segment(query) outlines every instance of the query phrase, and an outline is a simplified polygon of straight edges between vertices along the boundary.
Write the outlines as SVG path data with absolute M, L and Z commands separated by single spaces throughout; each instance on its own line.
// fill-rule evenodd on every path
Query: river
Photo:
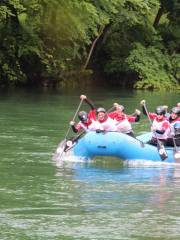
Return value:
M 126 91 L 115 89 L 93 89 L 60 91 L 56 90 L 32 90 L 0 91 L 0 126 L 1 130 L 0 141 L 0 240 L 7 240 L 126 240 L 180 240 L 180 166 L 171 164 L 159 163 L 149 165 L 145 162 L 140 164 L 133 163 L 129 164 L 113 158 L 100 158 L 90 162 L 77 162 L 69 160 L 60 165 L 51 159 L 58 144 L 64 137 L 67 131 L 69 122 L 72 118 L 80 101 L 79 97 L 82 93 L 87 95 L 98 105 L 102 105 L 108 109 L 115 101 L 124 105 L 126 113 L 132 113 L 135 108 L 140 108 L 139 103 L 141 99 L 146 99 L 148 110 L 153 112 L 157 105 L 168 105 L 170 109 L 180 100 L 180 93 L 133 91 Z M 142 115 L 141 122 L 133 125 L 134 131 L 138 134 L 148 131 L 150 127 L 146 117 Z M 88 109 L 84 103 L 82 109 Z

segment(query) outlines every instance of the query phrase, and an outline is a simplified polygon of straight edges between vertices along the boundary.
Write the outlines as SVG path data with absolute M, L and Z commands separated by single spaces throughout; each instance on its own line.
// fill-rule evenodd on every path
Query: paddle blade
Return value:
M 180 150 L 177 151 L 176 149 L 174 152 L 174 159 L 177 160 L 175 161 L 179 163 L 180 161 Z
M 64 149 L 64 152 L 66 152 L 70 150 L 72 148 L 73 148 L 77 141 L 68 140 L 66 143 L 66 145 Z
M 64 138 L 64 140 L 60 142 L 53 156 L 53 160 L 57 160 L 60 159 L 60 161 L 62 157 L 64 152 L 64 149 L 66 145 L 66 141 Z
M 163 143 L 162 144 L 159 140 L 157 143 L 158 151 L 162 161 L 163 161 L 168 158 L 168 156 L 164 146 Z

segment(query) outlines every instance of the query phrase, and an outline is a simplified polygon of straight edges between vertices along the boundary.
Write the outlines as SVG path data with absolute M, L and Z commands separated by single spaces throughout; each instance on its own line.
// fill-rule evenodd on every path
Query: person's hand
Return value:
M 71 126 L 74 126 L 75 124 L 74 120 L 73 122 L 72 120 L 70 123 Z
M 119 107 L 119 104 L 118 103 L 114 103 L 113 105 L 115 108 Z
M 81 95 L 80 98 L 81 100 L 85 100 L 87 97 L 85 95 Z
M 104 130 L 100 129 L 96 129 L 96 133 L 101 133 L 106 132 Z
M 140 105 L 144 106 L 146 101 L 145 100 L 141 100 Z
M 135 109 L 135 113 L 136 115 L 140 115 L 141 113 L 141 111 L 137 109 Z
M 151 129 L 152 132 L 154 132 L 158 129 L 157 128 L 152 126 Z
M 67 148 L 68 147 L 71 147 L 73 145 L 73 141 L 72 140 L 68 140 L 66 143 Z
M 168 108 L 168 106 L 167 105 L 163 105 L 163 107 L 165 110 L 166 112 Z

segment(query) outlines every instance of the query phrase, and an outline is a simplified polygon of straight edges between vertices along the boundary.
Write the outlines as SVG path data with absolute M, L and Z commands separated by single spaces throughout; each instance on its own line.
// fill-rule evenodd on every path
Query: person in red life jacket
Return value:
M 170 135 L 167 141 L 167 145 L 170 146 L 174 146 L 174 142 L 175 140 L 175 142 L 176 146 L 180 146 L 180 107 L 174 107 L 171 109 L 171 113 L 169 119 L 168 119 L 170 123 L 170 128 L 171 130 Z M 174 139 L 174 140 L 173 142 L 173 137 Z
M 170 124 L 168 120 L 165 116 L 166 112 L 166 108 L 165 110 L 164 106 L 159 106 L 157 107 L 156 108 L 155 113 L 153 113 L 149 112 L 148 114 L 150 119 L 153 120 L 151 128 L 152 134 L 152 138 L 148 143 L 152 144 L 153 145 L 157 145 L 157 139 L 161 141 L 162 143 L 166 144 L 168 136 L 169 136 L 170 132 Z M 144 106 L 145 104 L 145 100 L 143 100 L 139 103 L 142 105 L 142 109 L 144 114 L 147 115 L 147 114 L 146 110 Z
M 114 103 L 115 111 L 109 113 L 108 116 L 116 121 L 117 131 L 127 134 L 133 137 L 134 137 L 134 134 L 130 122 L 138 122 L 140 120 L 140 116 L 141 112 L 137 109 L 136 108 L 134 116 L 125 114 L 124 111 L 124 106 L 116 103 Z
M 116 128 L 114 120 L 109 117 L 106 111 L 103 107 L 99 107 L 96 111 L 97 117 L 95 122 L 94 120 L 91 126 L 91 129 L 94 130 L 96 130 L 96 132 L 111 131 L 116 131 Z
M 78 132 L 82 130 L 89 131 L 89 126 L 91 125 L 92 121 L 92 120 L 96 120 L 96 109 L 93 103 L 88 99 L 87 98 L 85 95 L 81 95 L 80 97 L 81 101 L 82 99 L 89 105 L 91 109 L 89 113 L 85 112 L 86 111 L 81 111 L 78 113 L 79 123 L 75 124 L 75 122 L 73 121 L 70 122 L 70 124 L 72 128 L 73 132 L 77 133 Z
M 141 112 L 137 109 L 135 109 L 135 113 L 134 111 L 133 115 L 128 115 L 124 113 L 124 109 L 125 109 L 123 105 L 120 105 L 117 103 L 112 104 L 114 105 L 115 111 L 109 113 L 108 116 L 112 118 L 113 119 L 117 119 L 115 120 L 120 121 L 126 119 L 130 122 L 138 122 L 140 119 Z

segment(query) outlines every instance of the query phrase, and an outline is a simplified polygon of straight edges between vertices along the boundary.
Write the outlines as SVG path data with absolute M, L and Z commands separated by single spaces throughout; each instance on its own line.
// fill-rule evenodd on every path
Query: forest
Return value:
M 23 86 L 30 86 L 37 87 L 41 86 L 54 87 L 73 86 L 77 82 L 83 84 L 83 81 L 90 81 L 94 78 L 95 84 L 99 84 L 103 83 L 137 89 L 162 90 L 180 90 L 180 0 L 0 0 L 0 87 Z

